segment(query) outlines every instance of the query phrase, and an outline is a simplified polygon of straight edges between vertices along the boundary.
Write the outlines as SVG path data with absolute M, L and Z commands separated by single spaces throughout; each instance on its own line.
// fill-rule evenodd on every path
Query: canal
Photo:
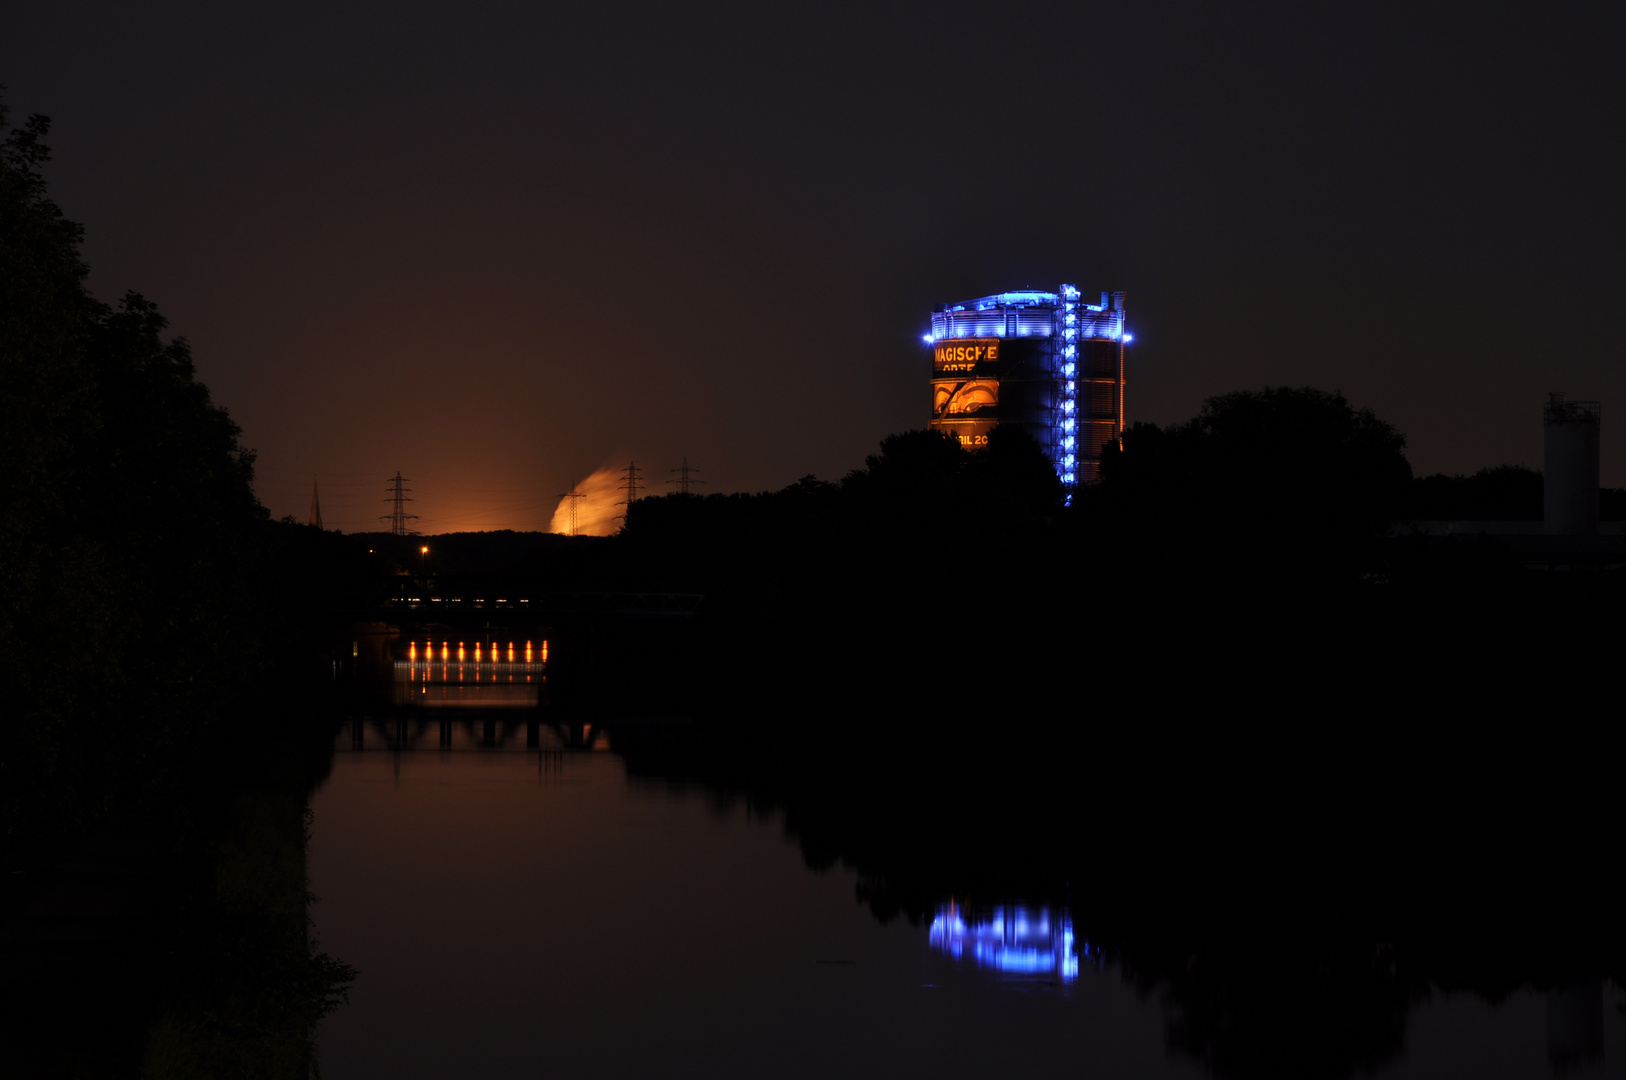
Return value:
M 1370 995 L 1297 985 L 1292 972 L 1267 991 L 1279 996 L 1279 1024 L 1254 999 L 1231 1020 L 1196 1013 L 1225 1006 L 1181 994 L 1179 979 L 1141 969 L 1134 956 L 1093 947 L 1083 930 L 1089 912 L 1002 896 L 947 897 L 920 918 L 878 919 L 864 898 L 870 884 L 842 862 L 814 870 L 780 815 L 705 785 L 636 777 L 602 734 L 443 711 L 414 739 L 388 723 L 356 723 L 339 732 L 332 771 L 314 796 L 309 864 L 319 945 L 361 971 L 348 1003 L 323 1022 L 318 1044 L 326 1077 L 902 1076 L 982 1077 L 1014 1074 L 1173 1077 L 1220 1075 L 1536 1077 L 1602 1075 L 1626 1062 L 1626 999 L 1611 981 L 1522 988 L 1495 995 L 1411 983 L 1373 1011 Z M 1305 993 L 1346 1012 L 1305 1024 Z

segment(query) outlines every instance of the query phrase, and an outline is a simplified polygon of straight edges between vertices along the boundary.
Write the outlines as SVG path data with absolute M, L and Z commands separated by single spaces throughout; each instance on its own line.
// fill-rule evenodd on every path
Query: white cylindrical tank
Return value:
M 1565 401 L 1563 393 L 1552 393 L 1544 408 L 1544 514 L 1545 532 L 1550 535 L 1596 535 L 1598 530 L 1600 467 L 1600 403 L 1584 401 Z

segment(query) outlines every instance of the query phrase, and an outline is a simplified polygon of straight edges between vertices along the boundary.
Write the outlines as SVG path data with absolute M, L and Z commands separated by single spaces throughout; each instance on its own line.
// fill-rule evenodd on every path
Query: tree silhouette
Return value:
M 1353 408 L 1342 395 L 1309 388 L 1267 388 L 1261 391 L 1239 391 L 1208 399 L 1196 418 L 1167 429 L 1138 423 L 1125 433 L 1122 452 L 1110 447 L 1102 462 L 1104 483 L 1141 509 L 1174 509 L 1226 528 L 1240 527 L 1327 536 L 1368 535 L 1383 528 L 1403 510 L 1411 477 L 1404 436 L 1369 410 Z
M 154 304 L 131 292 L 113 309 L 86 292 L 82 232 L 48 196 L 43 176 L 49 120 L 37 115 L 13 129 L 0 111 L 0 362 L 0 597 L 0 675 L 15 696 L 0 757 L 0 847 L 43 838 L 39 825 L 73 830 L 137 787 L 156 785 L 188 755 L 175 751 L 217 717 L 217 707 L 254 668 L 253 613 L 244 601 L 265 514 L 252 492 L 252 454 L 240 446 L 237 427 L 197 380 L 185 340 L 164 340 L 165 321 Z

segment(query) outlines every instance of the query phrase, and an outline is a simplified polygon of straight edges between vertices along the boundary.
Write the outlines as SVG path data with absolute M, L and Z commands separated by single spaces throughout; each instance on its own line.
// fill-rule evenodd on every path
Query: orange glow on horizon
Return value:
M 606 536 L 615 532 L 618 526 L 617 516 L 621 508 L 620 501 L 624 498 L 622 471 L 624 464 L 618 457 L 617 461 L 604 465 L 572 488 L 581 497 L 574 499 L 562 496 L 551 518 L 548 530 L 556 533 L 570 533 L 572 519 L 571 504 L 575 504 L 576 535 Z

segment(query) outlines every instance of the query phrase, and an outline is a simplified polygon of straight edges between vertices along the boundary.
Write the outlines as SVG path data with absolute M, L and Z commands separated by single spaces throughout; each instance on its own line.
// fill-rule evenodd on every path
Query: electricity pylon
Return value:
M 578 527 L 578 500 L 583 499 L 587 495 L 576 490 L 576 481 L 572 480 L 568 492 L 560 494 L 560 498 L 569 500 L 569 535 L 573 537 L 577 535 Z
M 387 515 L 381 515 L 381 520 L 389 521 L 391 534 L 399 536 L 416 535 L 416 530 L 408 529 L 407 522 L 418 520 L 419 515 L 405 513 L 405 503 L 415 501 L 405 495 L 410 489 L 404 485 L 410 481 L 403 478 L 398 470 L 393 479 L 387 481 L 387 497 L 384 501 L 393 504 L 392 512 Z
M 634 462 L 629 461 L 629 465 L 620 471 L 625 481 L 620 485 L 624 493 L 624 497 L 618 504 L 625 508 L 622 514 L 616 515 L 624 524 L 630 512 L 630 507 L 638 498 L 638 492 L 644 485 L 640 479 L 640 471 Z
M 688 465 L 686 455 L 681 467 L 668 470 L 680 474 L 677 479 L 667 479 L 666 484 L 677 484 L 679 494 L 684 495 L 694 494 L 691 487 L 704 484 L 704 480 L 696 479 L 691 475 L 701 471 Z

